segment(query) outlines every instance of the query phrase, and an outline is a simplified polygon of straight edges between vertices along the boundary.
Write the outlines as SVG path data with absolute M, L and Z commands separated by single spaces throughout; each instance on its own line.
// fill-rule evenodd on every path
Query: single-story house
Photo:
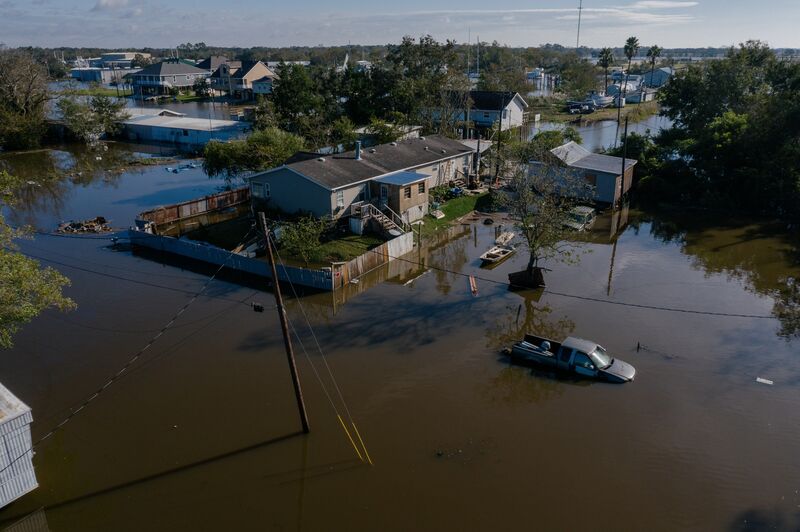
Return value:
M 288 213 L 308 212 L 320 217 L 326 216 L 337 219 L 350 215 L 352 206 L 370 203 L 381 209 L 391 209 L 408 224 L 427 214 L 428 192 L 431 187 L 446 184 L 464 175 L 471 168 L 474 151 L 458 141 L 438 136 L 407 139 L 363 149 L 358 143 L 356 150 L 339 154 L 327 155 L 301 153 L 294 156 L 284 165 L 250 177 L 251 194 L 256 208 L 262 207 L 278 209 Z
M 537 161 L 533 164 L 558 164 L 571 170 L 573 174 L 583 177 L 587 183 L 594 187 L 594 195 L 593 200 L 600 203 L 615 203 L 619 200 L 621 193 L 620 187 L 623 182 L 622 158 L 606 155 L 593 153 L 577 143 L 571 141 L 550 151 L 551 156 L 544 161 Z M 626 159 L 622 192 L 627 193 L 631 186 L 632 182 L 634 167 L 638 162 L 633 159 Z
M 643 77 L 643 84 L 648 87 L 659 88 L 665 85 L 671 78 L 674 74 L 674 69 L 667 67 L 663 67 L 650 72 L 645 73 Z
M 177 59 L 171 59 L 145 67 L 139 71 L 128 75 L 136 94 L 169 94 L 170 89 L 175 88 L 183 90 L 191 88 L 197 79 L 205 79 L 209 76 L 209 72 Z
M 265 76 L 259 79 L 252 82 L 252 93 L 255 95 L 267 95 L 272 93 L 273 89 L 273 83 L 275 78 L 271 76 Z
M 486 129 L 495 127 L 496 122 L 500 121 L 500 126 L 503 131 L 521 126 L 524 122 L 528 107 L 527 103 L 517 92 L 503 91 L 483 91 L 474 90 L 467 92 L 454 91 L 449 94 L 448 108 L 433 109 L 434 120 L 439 121 L 444 114 L 450 122 L 465 122 L 469 120 L 478 128 Z
M 241 137 L 247 128 L 247 124 L 239 121 L 184 117 L 177 113 L 156 109 L 160 114 L 143 113 L 138 114 L 129 111 L 130 118 L 121 122 L 122 127 L 121 136 L 131 141 L 148 143 L 150 142 L 172 144 L 188 149 L 197 149 L 202 147 L 211 140 L 229 140 Z

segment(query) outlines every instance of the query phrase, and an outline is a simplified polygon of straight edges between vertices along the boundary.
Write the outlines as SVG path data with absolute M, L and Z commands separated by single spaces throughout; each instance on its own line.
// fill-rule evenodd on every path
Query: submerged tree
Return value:
M 124 111 L 126 105 L 124 100 L 115 100 L 107 96 L 93 96 L 87 104 L 73 97 L 64 97 L 58 103 L 58 107 L 69 130 L 82 141 L 90 145 L 96 144 L 103 136 L 116 134 L 121 129 L 121 122 L 130 116 Z
M 64 311 L 75 307 L 74 302 L 63 295 L 62 289 L 70 284 L 69 280 L 56 270 L 48 267 L 42 268 L 39 262 L 26 256 L 19 252 L 14 240 L 29 236 L 29 230 L 12 228 L 6 224 L 4 217 L 0 213 L 0 349 L 13 347 L 13 337 L 20 327 L 29 322 L 47 308 L 57 308 Z M 0 170 L 0 212 L 15 203 L 16 192 L 20 185 L 20 180 Z
M 48 89 L 48 77 L 45 68 L 36 62 L 31 55 L 23 51 L 0 48 L 0 148 L 9 149 L 30 149 L 38 146 L 46 131 L 46 103 L 52 98 Z
M 500 197 L 500 202 L 507 208 L 523 238 L 529 253 L 529 258 L 526 270 L 510 276 L 515 282 L 534 287 L 543 284 L 541 262 L 551 260 L 569 262 L 577 260 L 580 244 L 568 241 L 569 230 L 566 224 L 570 219 L 572 210 L 581 199 L 589 200 L 593 197 L 592 188 L 582 175 L 556 163 L 548 161 L 548 157 L 541 157 L 546 162 L 535 162 L 528 164 L 521 164 L 508 183 L 508 191 Z

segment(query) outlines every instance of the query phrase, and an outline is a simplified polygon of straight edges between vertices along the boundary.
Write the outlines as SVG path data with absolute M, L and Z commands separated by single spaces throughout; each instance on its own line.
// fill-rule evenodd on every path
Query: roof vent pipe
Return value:
M 355 146 L 355 160 L 361 160 L 361 141 L 356 141 Z

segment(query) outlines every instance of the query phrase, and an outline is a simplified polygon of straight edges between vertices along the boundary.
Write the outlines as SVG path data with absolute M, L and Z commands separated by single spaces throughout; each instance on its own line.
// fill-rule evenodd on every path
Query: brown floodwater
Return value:
M 508 530 L 512 529 L 613 530 L 800 528 L 800 360 L 792 334 L 799 302 L 789 287 L 800 274 L 796 242 L 785 226 L 748 221 L 630 212 L 623 228 L 612 236 L 613 219 L 605 215 L 588 238 L 579 264 L 549 264 L 548 291 L 509 292 L 503 281 L 527 262 L 522 252 L 492 270 L 480 269 L 478 257 L 492 243 L 496 228 L 477 221 L 449 231 L 401 261 L 368 275 L 344 291 L 289 299 L 287 312 L 303 343 L 296 349 L 312 433 L 302 436 L 271 293 L 218 279 L 116 383 L 37 449 L 34 460 L 40 488 L 0 512 L 4 525 L 43 507 L 49 530 Z M 34 409 L 33 439 L 41 437 L 125 364 L 208 280 L 204 274 L 111 247 L 108 241 L 38 235 L 21 248 L 69 275 L 78 310 L 67 314 L 48 312 L 21 330 L 14 348 L 0 356 L 0 381 Z M 218 185 L 195 170 L 172 175 L 157 167 L 40 188 L 10 217 L 50 230 L 56 220 L 103 215 L 124 227 L 138 211 L 197 195 Z M 499 351 L 528 330 L 560 339 L 569 333 L 596 340 L 638 369 L 636 381 L 625 386 L 578 381 L 509 363 Z M 375 465 L 360 462 L 311 366 L 313 362 L 339 412 L 347 417 L 302 315 L 306 313 Z M 727 317 L 650 309 L 578 299 L 564 294 L 633 304 L 763 317 Z M 477 276 L 478 294 L 473 297 L 466 274 Z M 266 305 L 265 313 L 252 312 L 251 301 Z M 756 376 L 774 380 L 773 386 L 756 383 Z

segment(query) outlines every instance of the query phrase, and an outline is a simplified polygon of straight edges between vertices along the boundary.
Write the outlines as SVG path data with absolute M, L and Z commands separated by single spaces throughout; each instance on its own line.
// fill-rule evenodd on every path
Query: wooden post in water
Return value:
M 302 427 L 304 433 L 309 433 L 309 426 L 301 386 L 298 375 L 285 311 L 282 298 L 276 266 L 272 249 L 272 245 L 271 238 L 264 213 L 260 211 L 259 218 L 264 230 L 267 253 L 272 273 L 273 289 L 282 330 L 287 357 L 295 393 L 298 409 L 300 415 Z

